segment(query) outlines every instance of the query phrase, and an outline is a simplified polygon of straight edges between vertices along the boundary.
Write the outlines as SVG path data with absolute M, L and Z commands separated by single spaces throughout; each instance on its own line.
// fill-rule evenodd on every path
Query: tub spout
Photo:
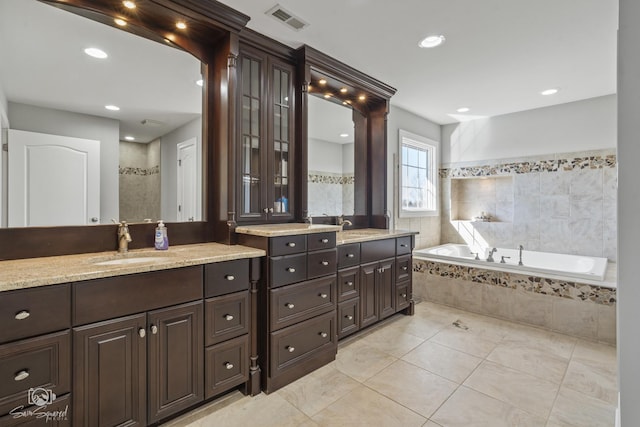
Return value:
M 519 260 L 518 265 L 521 266 L 523 265 L 522 258 L 522 253 L 524 249 L 523 245 L 519 245 L 518 249 L 519 251 Z
M 493 247 L 489 252 L 489 254 L 486 260 L 488 262 L 494 262 L 493 253 L 497 252 L 497 248 Z

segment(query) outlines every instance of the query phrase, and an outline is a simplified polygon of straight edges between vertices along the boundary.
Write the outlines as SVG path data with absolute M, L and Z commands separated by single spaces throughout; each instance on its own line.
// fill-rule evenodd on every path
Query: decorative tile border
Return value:
M 413 272 L 433 275 L 446 278 L 463 280 L 530 292 L 558 297 L 584 301 L 605 305 L 614 305 L 617 301 L 616 289 L 586 284 L 527 275 L 451 264 L 432 261 L 413 259 Z
M 354 184 L 355 180 L 354 175 L 346 175 L 336 174 L 325 172 L 314 172 L 316 171 L 308 173 L 308 183 L 325 184 L 337 184 L 341 185 L 346 184 Z
M 160 173 L 160 167 L 161 166 L 157 165 L 150 168 L 143 168 L 125 167 L 119 166 L 119 175 L 127 175 L 146 176 L 158 174 Z
M 466 167 L 444 168 L 439 170 L 440 178 L 475 177 L 520 174 L 535 172 L 546 172 L 569 171 L 583 169 L 589 169 L 612 168 L 616 167 L 618 157 L 614 154 L 609 154 L 561 159 L 538 160 L 502 163 L 493 165 L 471 166 Z

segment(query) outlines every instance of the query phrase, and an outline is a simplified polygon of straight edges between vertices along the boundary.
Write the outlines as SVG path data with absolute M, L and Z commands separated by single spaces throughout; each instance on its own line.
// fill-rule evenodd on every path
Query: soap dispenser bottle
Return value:
M 155 250 L 167 250 L 169 245 L 168 242 L 168 238 L 167 229 L 162 220 L 158 221 L 158 225 L 155 230 Z

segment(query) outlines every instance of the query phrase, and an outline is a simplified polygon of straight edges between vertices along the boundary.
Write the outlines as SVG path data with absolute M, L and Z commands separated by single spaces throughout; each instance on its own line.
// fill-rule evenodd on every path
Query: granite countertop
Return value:
M 239 259 L 261 257 L 266 255 L 265 251 L 240 245 L 227 245 L 216 243 L 203 243 L 189 245 L 173 246 L 165 251 L 157 251 L 152 248 L 132 250 L 125 254 L 119 254 L 115 251 L 4 261 L 0 261 L 0 292 L 63 283 L 137 273 L 169 269 Z
M 240 226 L 235 229 L 236 233 L 259 236 L 262 237 L 272 237 L 296 235 L 309 234 L 325 232 L 337 232 L 341 230 L 341 227 L 336 225 L 323 225 L 325 224 L 312 225 L 304 223 L 286 223 L 282 224 L 272 224 L 258 225 Z
M 407 230 L 399 230 L 373 229 L 368 228 L 366 229 L 358 229 L 341 231 L 337 233 L 337 245 L 370 241 L 414 235 L 418 234 L 418 232 Z

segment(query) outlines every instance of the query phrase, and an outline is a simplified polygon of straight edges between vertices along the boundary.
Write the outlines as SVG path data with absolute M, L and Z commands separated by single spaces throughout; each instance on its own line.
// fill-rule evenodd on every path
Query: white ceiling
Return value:
M 221 0 L 226 4 L 250 16 L 248 27 L 293 47 L 307 44 L 396 88 L 399 92 L 391 99 L 393 104 L 441 124 L 481 117 L 498 115 L 616 93 L 616 41 L 618 0 L 350 0 L 332 1 L 266 0 Z M 297 32 L 264 14 L 278 2 L 311 25 Z M 418 41 L 430 34 L 443 34 L 447 41 L 436 49 L 419 49 Z M 562 89 L 556 96 L 541 96 L 538 92 L 553 87 Z M 456 109 L 465 106 L 471 109 L 467 114 L 456 113 Z
M 308 137 L 314 139 L 341 144 L 354 143 L 354 127 L 352 110 L 334 102 L 330 102 L 316 96 L 308 96 Z M 346 133 L 347 137 L 339 136 Z

